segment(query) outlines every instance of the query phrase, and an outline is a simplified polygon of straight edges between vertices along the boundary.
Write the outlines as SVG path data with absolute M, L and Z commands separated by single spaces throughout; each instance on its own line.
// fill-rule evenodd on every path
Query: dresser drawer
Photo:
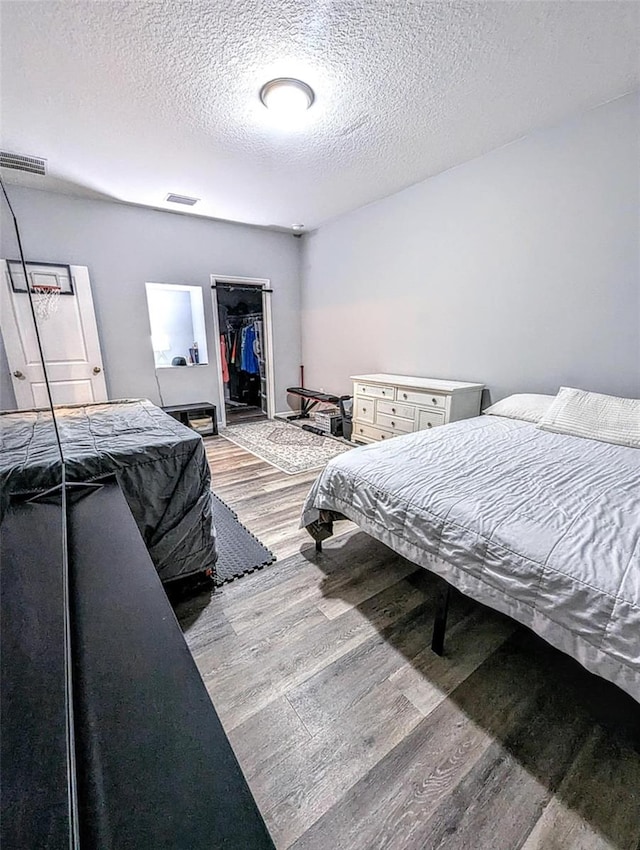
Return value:
M 377 402 L 377 410 L 378 414 L 384 414 L 390 416 L 414 420 L 416 408 L 413 405 L 383 400 Z
M 365 422 L 372 423 L 374 422 L 376 401 L 372 398 L 361 397 L 357 396 L 355 400 L 354 411 L 354 419 Z
M 411 433 L 414 429 L 414 419 L 408 419 L 381 413 L 378 413 L 376 417 L 376 425 L 382 428 L 391 430 L 397 433 Z
M 418 417 L 417 430 L 423 430 L 445 424 L 445 416 L 444 412 L 435 410 L 418 410 Z
M 422 405 L 430 408 L 444 410 L 446 406 L 446 396 L 434 393 L 398 388 L 397 394 L 398 401 Z
M 375 441 L 393 438 L 394 434 L 391 430 L 386 430 L 366 424 L 358 422 L 354 422 L 352 437 L 353 440 Z
M 381 386 L 373 384 L 366 384 L 358 382 L 354 384 L 354 396 L 368 396 L 378 398 L 391 399 L 391 400 L 395 398 L 395 387 Z

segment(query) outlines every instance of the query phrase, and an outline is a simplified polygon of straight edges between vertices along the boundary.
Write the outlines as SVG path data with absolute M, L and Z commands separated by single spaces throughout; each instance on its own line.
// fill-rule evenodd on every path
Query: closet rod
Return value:
M 227 321 L 229 322 L 235 319 L 246 321 L 263 321 L 263 313 L 259 313 L 237 314 L 228 314 Z
M 274 291 L 272 289 L 251 285 L 244 285 L 228 284 L 220 283 L 211 285 L 211 289 L 218 289 L 239 290 L 257 292 L 261 293 L 264 292 L 271 293 Z

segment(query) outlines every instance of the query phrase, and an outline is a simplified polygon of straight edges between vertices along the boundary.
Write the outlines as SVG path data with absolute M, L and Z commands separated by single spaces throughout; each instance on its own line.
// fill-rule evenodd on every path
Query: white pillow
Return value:
M 534 423 L 538 423 L 548 410 L 556 396 L 540 394 L 514 394 L 499 401 L 483 411 L 484 414 L 493 415 L 516 419 Z
M 640 400 L 610 396 L 572 388 L 561 387 L 552 405 L 537 427 L 549 431 L 576 436 L 629 447 L 640 448 Z

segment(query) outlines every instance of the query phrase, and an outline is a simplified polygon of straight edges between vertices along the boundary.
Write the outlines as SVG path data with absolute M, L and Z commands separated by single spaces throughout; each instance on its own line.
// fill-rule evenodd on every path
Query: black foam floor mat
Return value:
M 216 566 L 216 584 L 221 585 L 273 563 L 276 559 L 275 555 L 267 548 L 237 519 L 237 515 L 212 491 L 213 517 L 216 533 L 216 547 L 218 555 Z

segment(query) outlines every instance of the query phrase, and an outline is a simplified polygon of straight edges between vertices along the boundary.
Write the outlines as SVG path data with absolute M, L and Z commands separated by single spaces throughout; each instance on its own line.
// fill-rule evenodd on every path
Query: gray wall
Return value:
M 145 287 L 146 282 L 200 285 L 203 289 L 210 364 L 192 369 L 161 369 L 159 373 L 165 404 L 217 399 L 217 380 L 215 368 L 210 274 L 270 278 L 274 293 L 272 297 L 277 410 L 287 409 L 285 387 L 298 383 L 300 358 L 300 241 L 286 234 L 251 227 L 96 200 L 78 199 L 63 195 L 8 186 L 8 190 L 20 224 L 26 259 L 84 265 L 89 268 L 109 394 L 111 398 L 144 397 L 160 402 L 155 377 Z M 0 350 L 0 406 L 6 409 L 15 405 L 6 362 Z M 1 257 L 16 256 L 16 250 L 8 216 L 3 203 Z
M 350 391 L 349 374 L 380 371 L 485 382 L 494 400 L 516 391 L 553 392 L 562 384 L 615 394 L 640 396 L 639 98 L 627 96 L 553 128 L 542 130 L 514 143 L 328 223 L 304 238 L 302 340 L 307 384 L 338 392 Z

